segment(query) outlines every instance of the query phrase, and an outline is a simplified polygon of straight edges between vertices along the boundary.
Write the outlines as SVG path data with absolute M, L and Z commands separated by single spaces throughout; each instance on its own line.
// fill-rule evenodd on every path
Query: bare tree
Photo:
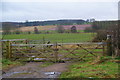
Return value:
M 12 23 L 8 22 L 4 22 L 3 24 L 2 22 L 2 26 L 3 34 L 10 34 L 11 30 L 15 29 L 16 27 L 17 26 Z
M 58 33 L 64 33 L 65 31 L 64 27 L 62 25 L 58 25 L 56 29 Z
M 35 34 L 39 34 L 39 31 L 37 27 L 34 27 L 34 32 Z
M 2 35 L 3 36 L 2 39 L 3 39 L 5 35 L 10 34 L 11 34 L 11 31 L 16 29 L 18 27 L 16 25 L 10 22 L 3 22 L 2 25 L 2 32 L 3 30 Z

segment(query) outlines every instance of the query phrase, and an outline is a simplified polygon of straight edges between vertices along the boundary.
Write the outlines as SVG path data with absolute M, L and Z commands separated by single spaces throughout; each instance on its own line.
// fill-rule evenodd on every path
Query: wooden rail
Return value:
M 38 55 L 39 58 L 41 56 L 46 58 L 48 59 L 52 57 L 54 58 L 55 62 L 56 62 L 61 59 L 63 58 L 61 57 L 65 57 L 71 54 L 76 57 L 78 57 L 76 54 L 77 49 L 78 50 L 82 50 L 81 49 L 85 51 L 86 51 L 87 54 L 83 54 L 85 55 L 81 57 L 79 57 L 81 59 L 85 57 L 87 57 L 85 56 L 89 54 L 89 53 L 94 56 L 97 57 L 95 53 L 94 55 L 94 50 L 97 49 L 103 49 L 103 55 L 105 51 L 105 47 L 106 43 L 104 42 L 95 42 L 97 43 L 90 42 L 74 43 L 57 43 L 57 42 L 54 44 L 29 44 L 27 41 L 26 43 L 27 39 L 14 39 L 12 40 L 0 40 L 3 41 L 5 43 L 6 47 L 6 53 L 7 53 L 6 57 L 8 58 L 12 58 L 14 54 L 29 55 L 27 54 L 31 53 L 34 55 Z M 61 50 L 67 51 L 66 52 L 64 55 L 65 56 L 60 57 L 61 54 L 60 53 Z M 23 44 L 15 43 L 11 43 L 15 41 L 26 41 L 22 43 L 25 43 Z M 72 47 L 68 49 L 68 48 L 64 46 L 71 46 L 72 44 Z M 91 51 L 89 51 L 89 49 L 94 49 Z M 91 47 L 88 46 L 90 45 Z M 84 47 L 87 46 L 89 47 Z M 73 47 L 75 48 L 72 48 Z M 33 53 L 32 52 L 33 50 Z M 52 55 L 54 56 L 51 56 Z
M 10 41 L 23 41 L 28 39 L 8 39 L 6 40 L 0 40 L 1 42 Z
M 79 45 L 77 44 L 82 45 L 84 44 L 85 45 L 91 45 L 89 44 L 96 45 L 101 45 L 106 43 L 100 42 L 96 43 L 86 42 L 84 43 L 57 43 L 57 45 Z M 54 46 L 56 44 L 10 44 L 13 46 L 17 46 L 22 47 L 26 46 L 30 47 L 35 46 Z

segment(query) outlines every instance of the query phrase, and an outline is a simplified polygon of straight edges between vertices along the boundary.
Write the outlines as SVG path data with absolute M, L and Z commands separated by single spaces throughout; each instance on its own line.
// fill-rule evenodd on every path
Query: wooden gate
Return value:
M 30 44 L 29 45 L 28 40 L 22 40 L 23 42 L 23 44 L 18 43 L 14 43 L 14 41 L 12 42 L 8 40 L 9 41 L 4 41 L 6 44 L 6 55 L 7 53 L 6 57 L 9 58 L 13 59 L 14 60 L 19 59 L 31 61 L 39 61 L 43 60 L 56 61 L 54 62 L 66 60 L 80 59 L 78 60 L 84 59 L 87 55 L 96 57 L 100 54 L 98 53 L 104 53 L 101 55 L 104 55 L 105 51 L 105 46 L 106 44 L 102 42 L 96 43 L 89 42 L 81 43 L 57 43 L 57 42 L 53 44 Z

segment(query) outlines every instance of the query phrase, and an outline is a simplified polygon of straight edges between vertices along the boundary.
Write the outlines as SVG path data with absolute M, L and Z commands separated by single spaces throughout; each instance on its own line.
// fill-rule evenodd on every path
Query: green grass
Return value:
M 20 65 L 21 63 L 16 61 L 12 61 L 8 59 L 3 59 L 1 60 L 2 64 L 2 68 L 5 69 L 9 67 L 11 65 L 15 65 L 13 66 L 17 65 Z
M 77 30 L 77 32 L 84 32 L 84 30 Z
M 41 63 L 40 67 L 45 67 L 55 64 L 51 62 L 46 62 L 42 64 Z
M 118 70 L 118 63 L 112 62 L 110 61 L 106 61 L 102 63 L 92 65 L 90 62 L 93 60 L 88 60 L 90 61 L 85 62 L 87 61 L 83 62 L 77 62 L 73 63 L 69 66 L 69 70 L 65 72 L 60 75 L 60 78 L 118 78 L 118 73 L 119 75 Z
M 53 34 L 17 34 L 5 35 L 4 39 L 27 39 L 38 40 L 42 40 L 44 36 L 45 40 L 49 41 L 48 40 L 52 42 L 84 42 L 89 41 L 93 38 L 92 33 L 66 33 L 60 34 L 57 33 Z

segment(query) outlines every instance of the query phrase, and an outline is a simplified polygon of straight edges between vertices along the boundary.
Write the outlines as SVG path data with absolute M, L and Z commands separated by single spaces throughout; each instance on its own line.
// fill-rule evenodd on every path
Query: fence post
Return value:
M 45 44 L 45 39 L 43 35 L 43 44 Z
M 58 62 L 58 50 L 57 46 L 58 46 L 56 41 L 55 46 L 55 51 L 54 49 L 55 53 L 54 52 L 55 56 L 55 62 Z
M 111 36 L 109 35 L 107 35 L 107 56 L 112 56 L 112 51 L 113 53 L 112 49 L 113 51 L 112 45 Z
M 26 38 L 25 43 L 26 44 L 28 44 L 28 40 Z M 26 46 L 26 49 L 28 49 L 28 46 Z
M 105 56 L 105 52 L 106 54 L 105 49 L 105 41 L 104 40 L 102 41 L 103 45 L 102 43 L 103 51 L 103 56 Z
M 11 43 L 12 42 L 8 41 L 6 43 L 6 51 L 7 55 L 6 58 L 11 58 L 12 56 L 12 48 Z

